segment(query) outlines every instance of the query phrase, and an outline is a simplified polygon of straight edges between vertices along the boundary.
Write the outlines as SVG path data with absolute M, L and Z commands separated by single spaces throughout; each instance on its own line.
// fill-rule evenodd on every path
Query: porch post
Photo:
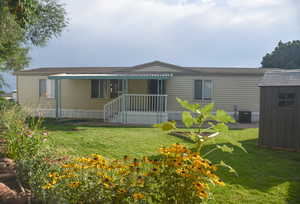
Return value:
M 59 110 L 58 112 L 59 104 L 58 89 L 58 81 L 59 80 L 55 79 L 55 99 L 56 101 L 55 106 L 56 104 L 55 109 L 56 119 L 58 119 L 59 115 Z
M 55 96 L 56 102 L 55 106 L 56 104 L 55 111 L 56 119 L 57 119 L 61 117 L 61 81 L 57 79 L 55 79 Z
M 59 117 L 63 116 L 62 115 L 62 111 L 61 96 L 61 80 L 58 80 L 58 89 L 59 103 Z
M 122 109 L 122 123 L 126 124 L 127 122 L 127 95 L 123 95 L 128 93 L 128 79 L 124 79 L 123 81 L 122 79 L 122 87 L 123 91 L 122 89 L 123 94 Z

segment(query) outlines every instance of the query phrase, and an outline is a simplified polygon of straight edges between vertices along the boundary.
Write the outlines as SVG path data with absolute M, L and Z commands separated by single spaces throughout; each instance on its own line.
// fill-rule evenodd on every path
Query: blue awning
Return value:
M 173 75 L 174 74 L 166 73 L 162 73 L 156 74 L 158 73 L 152 74 L 148 74 L 140 73 L 142 74 L 136 73 L 138 74 L 60 74 L 52 75 L 48 76 L 48 79 L 152 79 L 165 80 L 170 79 Z

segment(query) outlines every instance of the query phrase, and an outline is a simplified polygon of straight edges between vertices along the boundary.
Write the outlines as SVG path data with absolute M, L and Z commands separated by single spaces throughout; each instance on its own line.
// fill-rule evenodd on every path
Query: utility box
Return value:
M 252 112 L 250 111 L 239 111 L 239 115 L 238 120 L 239 123 L 249 123 L 253 122 L 251 120 L 252 116 Z

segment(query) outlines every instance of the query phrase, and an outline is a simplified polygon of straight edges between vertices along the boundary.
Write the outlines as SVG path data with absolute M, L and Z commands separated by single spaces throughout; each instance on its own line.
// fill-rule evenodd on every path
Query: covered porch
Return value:
M 101 111 L 103 115 L 103 120 L 107 122 L 127 124 L 153 124 L 162 122 L 168 120 L 167 110 L 166 80 L 170 79 L 173 75 L 168 73 L 158 74 L 146 74 L 143 73 L 139 74 L 60 74 L 47 76 L 51 79 L 55 81 L 55 114 L 56 118 L 65 118 L 69 116 L 62 111 L 64 108 L 62 102 L 62 97 L 65 93 L 63 92 L 62 85 L 62 80 L 72 80 L 74 84 L 78 80 L 90 81 L 90 91 L 92 99 L 103 102 L 103 106 L 99 106 L 99 111 Z

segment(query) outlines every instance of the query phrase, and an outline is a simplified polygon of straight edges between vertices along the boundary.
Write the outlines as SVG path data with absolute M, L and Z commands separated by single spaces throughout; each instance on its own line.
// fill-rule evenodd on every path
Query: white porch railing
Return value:
M 116 98 L 104 105 L 104 113 L 103 111 L 104 117 L 104 121 L 107 122 L 117 120 L 119 116 L 119 114 L 122 110 L 123 95 L 120 95 L 120 96 Z
M 133 94 L 122 94 L 122 95 L 111 101 L 104 106 L 104 121 L 109 122 L 117 122 L 126 124 L 127 123 L 157 123 L 165 121 L 167 117 L 167 95 L 155 95 Z

